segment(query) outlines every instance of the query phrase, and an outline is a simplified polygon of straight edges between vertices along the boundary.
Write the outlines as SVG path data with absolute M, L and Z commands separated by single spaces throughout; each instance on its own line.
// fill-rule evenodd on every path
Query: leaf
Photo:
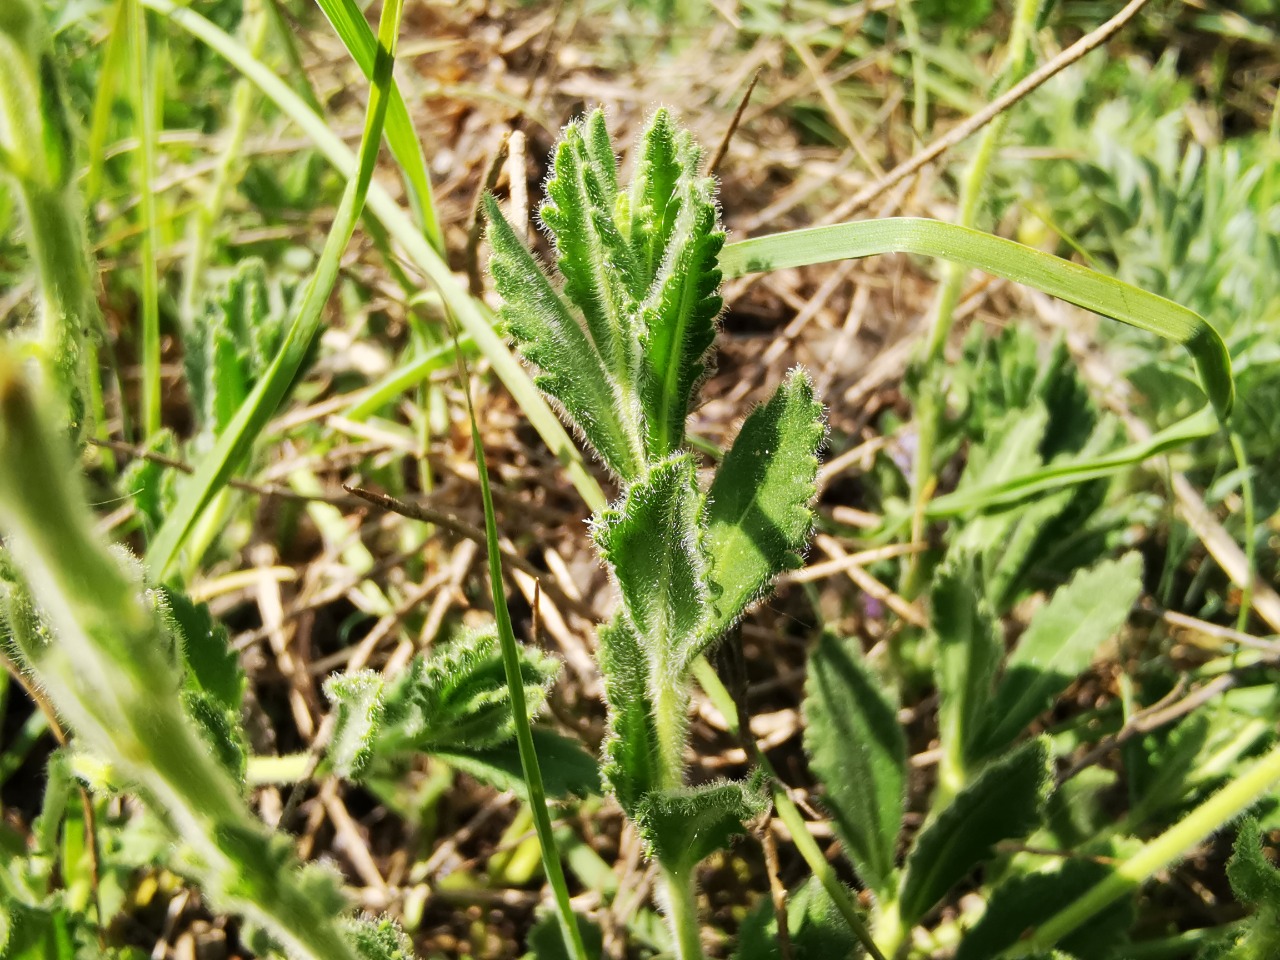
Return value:
M 709 372 L 709 353 L 716 337 L 716 319 L 722 306 L 717 256 L 724 242 L 714 198 L 714 180 L 697 177 L 699 151 L 686 131 L 673 143 L 679 174 L 674 195 L 667 200 L 663 212 L 645 204 L 640 222 L 651 227 L 650 241 L 666 240 L 652 288 L 640 309 L 643 376 L 641 390 L 650 460 L 668 456 L 682 445 L 691 396 Z M 664 111 L 658 111 L 651 125 L 650 134 L 663 128 Z M 645 252 L 658 252 L 650 245 Z M 653 146 L 646 136 L 646 147 Z M 661 202 L 651 197 L 649 203 Z
M 332 677 L 324 684 L 325 693 L 337 711 L 336 723 L 327 752 L 328 758 L 338 776 L 351 780 L 359 780 L 369 768 L 375 757 L 375 742 L 380 732 L 385 711 L 384 683 L 380 674 L 371 670 L 363 670 Z
M 990 718 L 993 683 L 1004 649 L 1000 627 L 975 586 L 970 556 L 953 548 L 946 562 L 936 576 L 931 593 L 931 622 L 937 645 L 935 674 L 940 698 L 938 721 L 946 768 L 943 773 L 957 776 L 962 782 L 965 769 L 972 759 L 972 745 Z
M 655 858 L 671 873 L 684 876 L 710 854 L 726 847 L 745 832 L 744 824 L 768 809 L 769 799 L 758 777 L 749 782 L 725 781 L 693 787 L 651 791 L 642 798 L 635 815 L 635 822 L 651 856 Z
M 386 711 L 376 742 L 380 758 L 389 759 L 419 752 L 466 749 L 475 751 L 505 743 L 516 734 L 499 641 L 495 632 L 475 634 L 441 648 L 429 658 L 415 657 L 403 674 L 389 684 L 384 696 Z M 529 718 L 537 715 L 558 672 L 559 661 L 523 644 L 519 649 L 521 675 Z
M 214 618 L 206 604 L 193 602 L 183 592 L 170 588 L 159 588 L 167 618 L 178 639 L 188 684 L 206 693 L 227 710 L 238 716 L 242 704 L 246 681 L 237 652 L 229 645 L 226 628 Z
M 982 916 L 964 936 L 955 955 L 955 960 L 990 960 L 1018 942 L 1026 932 L 1045 922 L 1114 872 L 1111 866 L 1093 859 L 1073 858 L 1064 860 L 1058 869 L 1011 877 L 995 889 Z M 1120 952 L 1134 918 L 1134 897 L 1127 897 L 1114 901 L 1102 912 L 1064 938 L 1062 948 L 1083 957 L 1105 957 Z
M 822 804 L 831 811 L 841 843 L 864 883 L 883 897 L 890 890 L 895 876 L 896 848 L 904 812 L 906 793 L 906 742 L 893 705 L 884 697 L 883 684 L 866 669 L 855 639 L 840 640 L 824 634 L 810 659 L 804 707 L 806 722 L 804 742 L 813 769 L 823 784 Z
M 542 371 L 535 378 L 536 385 L 558 402 L 569 419 L 611 471 L 626 480 L 639 474 L 642 460 L 639 436 L 625 424 L 622 394 L 600 351 L 593 345 L 561 295 L 555 290 L 539 265 L 509 225 L 492 196 L 484 197 L 489 242 L 493 250 L 489 268 L 505 304 L 500 314 L 524 358 Z
M 834 958 L 846 959 L 863 956 L 860 945 L 827 893 L 814 878 L 808 878 L 787 897 L 787 930 L 791 945 L 791 960 L 827 960 Z M 783 960 L 774 905 L 770 897 L 763 897 L 758 907 L 744 921 L 738 936 L 738 949 L 734 956 L 735 960 Z
M 525 955 L 525 960 L 572 960 L 567 951 L 559 920 L 554 912 L 546 911 L 541 914 L 529 932 L 526 940 L 528 951 Z M 598 924 L 575 913 L 573 918 L 577 922 L 588 957 L 604 957 L 603 932 Z
M 626 231 L 642 278 L 647 288 L 655 280 L 661 267 L 679 211 L 678 186 L 682 176 L 692 175 L 694 171 L 680 157 L 680 137 L 669 112 L 660 108 L 653 115 L 640 137 L 640 150 L 628 196 L 628 222 Z
M 558 255 L 557 266 L 565 281 L 564 294 L 583 314 L 588 332 L 610 375 L 625 383 L 632 380 L 636 333 L 634 326 L 636 308 L 645 288 L 630 247 L 624 240 L 613 218 L 616 181 L 612 183 L 596 149 L 604 115 L 597 110 L 588 122 L 597 153 L 593 159 L 578 120 L 566 126 L 554 154 L 552 175 L 546 183 L 547 200 L 540 212 L 541 220 L 553 237 Z
M 623 614 L 598 630 L 598 655 L 609 711 L 606 737 L 601 747 L 603 762 L 601 773 L 603 781 L 614 794 L 623 810 L 632 818 L 642 796 L 657 787 L 661 779 L 653 712 L 648 690 L 649 674 L 647 661 L 634 629 Z
M 410 940 L 396 921 L 388 917 L 383 917 L 373 920 L 362 917 L 348 921 L 346 933 L 362 960 L 416 960 Z
M 603 559 L 609 564 L 620 590 L 624 610 L 649 661 L 649 684 L 678 684 L 694 655 L 690 653 L 708 612 L 706 562 L 699 545 L 698 511 L 700 500 L 692 457 L 684 453 L 652 466 L 646 477 L 631 484 L 619 508 L 602 512 L 592 534 Z
M 899 908 L 904 927 L 913 926 L 978 864 L 992 858 L 997 842 L 1023 838 L 1038 825 L 1051 784 L 1048 742 L 1038 738 L 990 765 L 927 823 L 916 839 L 906 861 L 900 889 Z
M 535 727 L 531 732 L 547 796 L 559 800 L 592 796 L 599 792 L 601 775 L 600 769 L 594 758 L 575 741 L 549 730 Z M 466 750 L 454 748 L 434 750 L 433 755 L 502 791 L 510 790 L 527 799 L 527 788 L 523 773 L 517 744 L 511 740 L 501 744 L 481 749 Z
M 1134 551 L 1115 561 L 1106 561 L 1076 575 L 1071 582 L 1057 591 L 1047 605 L 1036 613 L 1006 665 L 992 705 L 992 721 L 982 736 L 977 752 L 986 756 L 997 752 L 1013 741 L 1034 719 L 1051 706 L 1057 696 L 1087 668 L 1099 648 L 1122 626 L 1141 591 L 1141 557 Z
M 707 626 L 701 643 L 694 655 L 701 653 L 741 617 L 749 606 L 766 596 L 776 575 L 799 566 L 812 529 L 813 515 L 810 505 L 816 493 L 817 455 L 825 434 L 821 405 L 815 401 L 811 380 L 798 368 L 790 373 L 773 398 L 750 414 L 716 473 L 708 495 L 704 544 L 709 559 L 714 619 Z
M 1257 820 L 1250 817 L 1242 821 L 1239 827 L 1231 858 L 1227 865 L 1227 877 L 1237 901 L 1256 906 L 1270 905 L 1273 909 L 1280 909 L 1280 872 L 1267 857 L 1261 843 L 1261 829 Z

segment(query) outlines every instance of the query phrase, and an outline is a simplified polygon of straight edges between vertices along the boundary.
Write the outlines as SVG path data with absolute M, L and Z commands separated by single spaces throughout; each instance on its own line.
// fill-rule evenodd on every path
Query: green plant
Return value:
M 710 180 L 699 173 L 700 152 L 688 133 L 677 132 L 669 113 L 659 110 L 638 140 L 631 184 L 621 188 L 613 148 L 601 111 L 567 127 L 556 151 L 541 218 L 553 237 L 564 289 L 558 291 L 510 227 L 492 196 L 486 202 L 493 257 L 489 267 L 505 303 L 501 315 L 524 357 L 539 369 L 535 382 L 558 402 L 569 420 L 623 485 L 618 502 L 595 516 L 593 538 L 619 589 L 622 609 L 598 635 L 610 715 L 603 776 L 664 872 L 666 907 L 680 958 L 701 957 L 693 876 L 698 863 L 738 834 L 767 805 L 758 781 L 686 785 L 684 757 L 692 667 L 769 588 L 778 574 L 795 566 L 809 536 L 823 423 L 807 375 L 797 371 L 747 419 L 705 493 L 698 484 L 694 455 L 686 450 L 684 421 L 708 368 L 720 309 L 718 256 L 723 240 Z

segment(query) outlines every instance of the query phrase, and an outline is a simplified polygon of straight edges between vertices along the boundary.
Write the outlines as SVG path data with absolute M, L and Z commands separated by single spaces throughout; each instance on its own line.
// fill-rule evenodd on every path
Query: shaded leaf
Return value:
M 709 855 L 728 846 L 732 841 L 745 833 L 745 824 L 769 808 L 768 796 L 758 777 L 749 782 L 722 782 L 691 787 L 651 791 L 640 800 L 634 820 L 650 854 L 672 873 L 684 875 Z
M 919 834 L 907 858 L 900 888 L 899 906 L 904 927 L 914 925 L 977 865 L 993 857 L 996 843 L 1024 837 L 1038 825 L 1051 782 L 1048 743 L 1038 738 L 990 765 L 945 807 L 934 815 Z
M 661 779 L 653 712 L 648 691 L 648 664 L 634 629 L 624 616 L 619 615 L 598 630 L 598 656 L 609 709 L 607 734 L 601 748 L 603 757 L 602 778 L 628 816 L 633 816 L 641 797 L 658 786 Z
M 538 757 L 545 793 L 550 798 L 560 800 L 586 797 L 599 792 L 601 775 L 597 761 L 575 741 L 547 729 L 533 728 L 532 734 L 535 751 Z M 481 749 L 466 750 L 453 748 L 434 750 L 433 755 L 502 791 L 510 790 L 527 799 L 527 789 L 517 745 L 513 739 L 504 743 Z
M 346 933 L 362 960 L 415 960 L 412 944 L 398 923 L 389 917 L 382 917 L 376 920 L 358 918 L 348 922 Z
M 1100 647 L 1122 626 L 1141 591 L 1141 557 L 1135 552 L 1078 573 L 1072 581 L 1057 591 L 1047 605 L 1037 612 L 1008 661 L 991 709 L 992 721 L 981 739 L 980 752 L 990 755 L 1010 744 L 1034 719 L 1051 706 L 1057 696 L 1087 668 Z
M 855 639 L 840 640 L 825 634 L 810 658 L 804 708 L 806 720 L 804 743 L 813 769 L 823 784 L 823 804 L 831 811 L 841 843 L 865 885 L 882 895 L 889 891 L 895 878 L 896 846 L 904 812 L 906 792 L 906 741 L 893 704 L 884 697 L 883 683 L 866 668 Z
M 793 960 L 849 960 L 863 955 L 861 946 L 825 890 L 814 878 L 807 878 L 787 899 L 787 928 Z M 778 934 L 777 920 L 772 899 L 766 896 L 744 921 L 738 936 L 738 949 L 734 956 L 735 960 L 783 960 Z
M 226 709 L 237 714 L 241 708 L 246 681 L 237 653 L 229 644 L 225 627 L 213 617 L 206 603 L 194 603 L 183 592 L 170 588 L 159 588 L 171 626 L 177 634 L 188 683 L 211 696 Z
M 821 406 L 814 398 L 812 383 L 802 370 L 792 370 L 773 398 L 750 414 L 716 473 L 708 495 L 704 544 L 709 559 L 715 619 L 707 626 L 699 654 L 742 616 L 748 606 L 766 596 L 776 575 L 799 566 L 812 529 L 813 515 L 810 506 L 816 493 L 817 455 L 825 434 Z
M 526 960 L 574 960 L 568 954 L 559 920 L 552 911 L 542 913 L 528 933 L 526 944 L 528 951 L 525 956 Z M 603 932 L 598 924 L 575 913 L 574 918 L 578 925 L 587 957 L 604 957 Z

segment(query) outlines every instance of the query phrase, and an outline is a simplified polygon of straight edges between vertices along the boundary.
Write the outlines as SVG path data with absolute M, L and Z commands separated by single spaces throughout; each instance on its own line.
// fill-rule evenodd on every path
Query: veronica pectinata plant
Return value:
M 780 573 L 797 565 L 813 524 L 817 455 L 824 437 L 823 414 L 807 374 L 797 369 L 745 422 L 706 490 L 698 484 L 698 459 L 686 444 L 685 426 L 691 403 L 710 369 L 721 306 L 718 257 L 724 241 L 712 178 L 699 175 L 700 150 L 687 132 L 677 131 L 667 111 L 657 111 L 637 141 L 631 184 L 620 185 L 617 162 L 601 111 L 567 127 L 556 149 L 541 219 L 553 239 L 562 285 L 556 285 L 517 236 L 492 197 L 486 197 L 492 275 L 503 300 L 502 317 L 525 360 L 537 368 L 536 382 L 620 483 L 621 496 L 593 519 L 593 538 L 618 587 L 621 603 L 615 617 L 599 630 L 599 658 L 610 712 L 602 769 L 608 787 L 637 828 L 663 874 L 667 912 L 681 960 L 700 957 L 693 874 L 699 862 L 734 838 L 768 803 L 758 780 L 686 786 L 684 757 L 692 666 L 763 596 Z

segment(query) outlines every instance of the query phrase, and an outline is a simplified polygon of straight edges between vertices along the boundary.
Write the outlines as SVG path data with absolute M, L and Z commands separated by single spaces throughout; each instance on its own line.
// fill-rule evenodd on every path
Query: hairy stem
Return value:
M 684 875 L 664 869 L 662 881 L 667 915 L 675 940 L 675 955 L 678 960 L 702 960 L 703 956 L 700 937 L 694 882 L 692 874 Z

